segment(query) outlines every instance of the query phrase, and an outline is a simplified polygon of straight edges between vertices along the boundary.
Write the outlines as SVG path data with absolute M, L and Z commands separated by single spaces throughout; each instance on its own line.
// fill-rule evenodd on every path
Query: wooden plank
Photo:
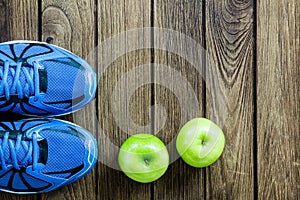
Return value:
M 212 199 L 254 199 L 253 142 L 254 127 L 253 118 L 254 109 L 253 102 L 253 58 L 254 51 L 253 22 L 253 1 L 249 0 L 236 2 L 237 1 L 230 1 L 208 0 L 206 3 L 206 34 L 208 57 L 210 61 L 206 69 L 207 86 L 211 88 L 207 93 L 207 117 L 214 121 L 222 127 L 225 135 L 226 143 L 224 151 L 221 157 L 215 164 L 208 168 L 206 176 L 207 186 L 207 198 Z M 224 98 L 224 105 L 215 104 L 218 98 Z
M 0 41 L 3 42 L 8 41 L 9 39 L 9 34 L 8 19 L 8 12 L 10 11 L 8 3 L 10 1 L 6 0 L 0 0 L 0 11 L 4 17 L 1 17 L 0 20 L 0 28 L 1 26 L 0 33 Z
M 3 17 L 1 17 L 0 22 L 1 29 L 0 30 L 1 34 L 0 36 L 1 42 L 12 40 L 38 40 L 38 4 L 36 0 L 35 2 L 28 0 L 23 1 L 19 0 L 14 0 L 10 1 L 6 0 L 0 0 L 0 10 Z
M 175 143 L 177 134 L 184 123 L 195 117 L 203 117 L 203 88 L 201 74 L 203 70 L 202 66 L 203 62 L 201 49 L 204 43 L 203 17 L 202 8 L 204 1 L 192 0 L 194 1 L 177 1 L 165 0 L 167 1 L 154 0 L 154 26 L 160 29 L 154 32 L 154 73 L 154 86 L 155 104 L 160 106 L 155 111 L 155 129 L 158 137 L 162 139 L 166 144 L 170 154 L 171 162 L 167 172 L 158 181 L 154 182 L 154 199 L 205 199 L 205 178 L 204 174 L 205 170 L 193 168 L 184 163 L 179 157 L 176 151 Z M 166 119 L 165 124 L 161 123 Z M 179 32 L 184 35 L 178 35 Z
M 93 0 L 85 1 L 81 0 L 79 1 L 75 0 L 69 1 L 50 0 L 42 1 L 42 40 L 59 46 L 71 51 L 81 57 L 87 60 L 93 67 L 94 65 L 93 61 L 88 59 L 90 54 L 94 51 L 95 33 L 95 21 L 94 16 L 95 8 Z M 42 199 L 96 199 L 96 169 L 93 169 L 92 172 L 82 179 L 66 187 L 64 187 L 50 193 L 42 195 Z M 75 123 L 90 131 L 95 136 L 97 136 L 97 129 L 95 123 L 96 116 L 95 105 L 95 100 L 87 106 L 73 114 L 62 117 L 61 118 Z
M 299 146 L 300 136 L 300 82 L 299 78 L 300 74 L 299 66 L 300 48 L 300 28 L 300 2 L 297 0 L 282 0 L 276 1 L 268 0 L 264 1 L 257 1 L 258 9 L 257 14 L 258 18 L 257 25 L 257 66 L 257 138 L 258 154 L 257 158 L 258 166 L 258 199 L 300 199 L 300 150 Z
M 37 1 L 25 0 L 26 1 L 16 0 L 0 0 L 0 10 L 1 14 L 0 25 L 0 42 L 4 42 L 12 40 L 38 40 L 38 8 Z M 0 199 L 7 200 L 5 199 L 16 200 L 20 199 L 25 200 L 33 200 L 38 199 L 39 195 L 27 195 L 25 196 L 15 195 L 3 192 L 0 192 Z M 6 116 L 5 120 L 8 120 Z
M 151 88 L 146 84 L 150 79 L 150 67 L 140 70 L 140 65 L 146 64 L 150 63 L 150 50 L 146 49 L 129 52 L 133 49 L 145 46 L 149 46 L 150 42 L 149 32 L 140 32 L 137 30 L 130 33 L 122 34 L 122 32 L 133 29 L 146 27 L 150 26 L 150 1 L 129 1 L 107 0 L 98 0 L 98 39 L 99 43 L 98 66 L 98 72 L 99 84 L 98 91 L 99 135 L 98 139 L 101 155 L 101 163 L 98 167 L 98 180 L 97 185 L 98 199 L 150 199 L 151 195 L 150 184 L 141 184 L 134 181 L 125 176 L 122 172 L 118 170 L 117 157 L 119 148 L 129 135 L 139 132 L 150 132 L 146 125 L 149 123 L 151 113 L 148 111 L 151 101 Z M 120 34 L 121 39 L 112 39 L 111 37 L 116 34 Z M 142 81 L 146 85 L 138 85 Z M 104 132 L 100 135 L 100 128 Z M 134 124 L 130 123 L 131 118 Z M 123 56 L 121 52 L 126 53 Z M 133 90 L 133 94 L 129 93 Z

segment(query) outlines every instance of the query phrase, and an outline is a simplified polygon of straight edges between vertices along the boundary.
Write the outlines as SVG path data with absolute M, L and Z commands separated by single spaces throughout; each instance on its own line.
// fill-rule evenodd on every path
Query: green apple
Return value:
M 176 147 L 179 154 L 186 163 L 194 167 L 198 167 L 199 168 L 208 166 L 215 162 L 221 155 L 223 151 L 225 144 L 225 138 L 223 132 L 216 124 L 209 120 L 204 118 L 194 118 L 185 124 L 181 129 L 177 137 L 176 142 Z
M 153 135 L 149 134 L 136 134 L 129 137 L 122 145 L 119 152 L 118 159 L 119 165 L 122 171 L 130 178 L 138 182 L 144 183 L 148 183 L 156 180 L 160 178 L 166 171 L 168 167 L 169 163 L 169 155 L 165 145 L 160 139 Z

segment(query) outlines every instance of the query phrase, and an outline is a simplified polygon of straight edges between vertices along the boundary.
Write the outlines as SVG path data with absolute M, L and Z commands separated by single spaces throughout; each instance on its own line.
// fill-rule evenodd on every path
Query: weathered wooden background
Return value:
M 226 139 L 226 146 L 223 154 L 217 162 L 208 168 L 198 169 L 187 166 L 180 158 L 172 163 L 164 176 L 156 182 L 149 184 L 139 184 L 129 179 L 121 172 L 99 162 L 90 174 L 80 181 L 47 194 L 29 195 L 13 195 L 1 192 L 0 200 L 69 199 L 220 199 L 300 199 L 300 0 L 294 0 L 129 0 L 71 0 L 67 1 L 53 0 L 0 0 L 0 42 L 19 39 L 47 41 L 65 48 L 85 58 L 102 42 L 116 34 L 136 28 L 151 27 L 166 28 L 178 31 L 192 38 L 205 48 L 215 66 L 204 65 L 203 69 L 205 80 L 210 80 L 212 86 L 224 85 L 221 89 L 226 101 L 227 114 L 223 126 Z M 136 88 L 128 105 L 124 106 L 120 98 L 121 113 L 129 113 L 133 121 L 141 126 L 150 125 L 151 130 L 156 130 L 160 122 L 161 110 L 149 110 L 151 105 L 158 104 L 164 107 L 167 115 L 166 123 L 156 135 L 168 144 L 175 136 L 180 128 L 181 117 L 187 121 L 189 116 L 182 116 L 181 106 L 173 91 L 186 91 L 187 85 L 170 82 L 170 88 L 157 84 L 164 79 L 163 72 L 173 69 L 179 72 L 188 82 L 198 99 L 199 105 L 190 116 L 205 116 L 212 119 L 217 123 L 222 111 L 220 108 L 211 106 L 214 102 L 212 91 L 208 91 L 204 80 L 187 59 L 170 52 L 153 47 L 129 52 L 115 59 L 104 73 L 99 74 L 99 85 L 97 98 L 91 105 L 76 113 L 62 118 L 74 122 L 88 129 L 98 138 L 99 144 L 105 146 L 99 132 L 100 127 L 114 144 L 120 146 L 128 136 L 124 127 L 120 128 L 113 115 L 111 98 L 116 84 L 126 73 L 140 65 L 153 63 L 147 73 L 137 73 L 131 77 L 125 77 L 125 82 L 134 83 L 141 79 L 152 84 L 128 86 Z M 145 42 L 154 43 L 161 38 L 152 33 L 145 33 Z M 98 64 L 106 56 L 114 57 L 117 52 L 109 50 L 98 57 Z M 198 57 L 198 52 L 189 52 L 189 48 L 181 46 L 182 52 Z M 126 45 L 142 45 L 137 41 L 125 41 Z M 165 69 L 157 70 L 158 64 L 165 65 Z M 178 42 L 169 40 L 165 45 Z M 125 48 L 122 44 L 114 48 Z M 143 32 L 138 36 L 143 39 Z

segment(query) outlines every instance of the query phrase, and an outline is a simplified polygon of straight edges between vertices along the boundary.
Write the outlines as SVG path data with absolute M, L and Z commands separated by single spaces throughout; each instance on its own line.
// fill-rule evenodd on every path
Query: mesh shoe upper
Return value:
M 94 98 L 97 85 L 96 75 L 92 68 L 81 58 L 68 51 L 53 45 L 39 42 L 21 41 L 14 41 L 0 44 L 0 112 L 12 112 L 27 115 L 37 115 L 50 116 L 66 114 L 79 109 L 87 104 Z
M 24 120 L 13 122 L 0 122 L 0 190 L 15 193 L 28 193 L 47 192 L 78 180 L 90 171 L 96 163 L 97 155 L 97 145 L 95 140 L 91 134 L 85 130 L 73 124 L 59 120 L 51 119 L 33 119 L 29 120 Z

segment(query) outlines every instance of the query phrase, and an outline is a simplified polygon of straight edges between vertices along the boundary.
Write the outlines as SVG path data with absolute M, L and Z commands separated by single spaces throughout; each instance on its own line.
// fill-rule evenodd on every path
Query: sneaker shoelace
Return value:
M 31 140 L 27 141 L 22 140 L 22 135 L 18 134 L 16 139 L 9 139 L 9 132 L 6 132 L 3 137 L 2 139 L 2 143 L 0 143 L 0 157 L 1 165 L 2 169 L 6 170 L 8 167 L 6 166 L 11 164 L 12 166 L 18 170 L 20 170 L 20 166 L 27 166 L 32 165 L 33 171 L 35 170 L 38 162 L 38 150 L 39 150 L 37 141 L 37 137 L 36 133 L 33 133 L 32 138 Z M 24 152 L 26 152 L 25 157 L 21 155 L 21 159 L 20 156 L 19 152 L 22 147 Z M 9 157 L 5 156 L 5 155 L 7 151 L 8 151 L 10 155 Z
M 37 62 L 33 62 L 33 67 L 25 67 L 22 62 L 17 62 L 17 66 L 10 66 L 9 60 L 4 62 L 4 66 L 0 72 L 0 77 L 1 81 L 0 86 L 0 95 L 5 95 L 6 99 L 9 100 L 11 94 L 18 95 L 19 100 L 23 98 L 23 96 L 29 97 L 30 96 L 34 96 L 34 100 L 36 101 L 40 95 L 39 74 L 38 72 L 39 66 Z M 25 85 L 21 83 L 20 78 L 22 72 L 25 79 Z M 11 76 L 13 81 L 10 84 L 8 81 L 9 76 Z

